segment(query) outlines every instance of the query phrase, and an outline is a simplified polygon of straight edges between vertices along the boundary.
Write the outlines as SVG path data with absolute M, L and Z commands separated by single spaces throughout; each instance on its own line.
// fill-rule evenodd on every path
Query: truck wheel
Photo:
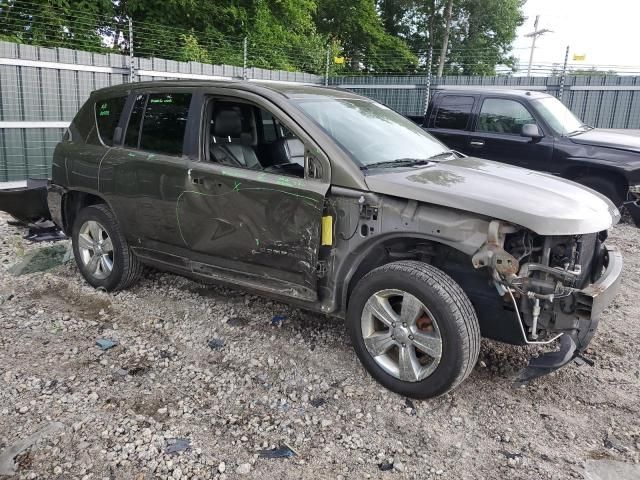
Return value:
M 113 291 L 127 288 L 138 279 L 142 269 L 142 265 L 128 245 L 120 229 L 114 214 L 105 204 L 99 204 L 86 207 L 79 212 L 74 223 L 72 233 L 72 242 L 75 259 L 81 273 L 88 283 L 96 288 L 103 288 L 107 291 Z
M 384 265 L 371 271 L 358 282 L 350 298 L 347 314 L 348 329 L 356 352 L 363 365 L 376 380 L 389 389 L 404 396 L 421 399 L 442 395 L 462 382 L 471 372 L 477 360 L 480 347 L 480 330 L 475 311 L 469 299 L 458 284 L 442 271 L 430 265 L 416 261 L 401 261 Z
M 593 177 L 582 177 L 575 180 L 577 182 L 594 190 L 609 198 L 616 207 L 620 207 L 625 200 L 618 191 L 614 181 L 607 178 Z

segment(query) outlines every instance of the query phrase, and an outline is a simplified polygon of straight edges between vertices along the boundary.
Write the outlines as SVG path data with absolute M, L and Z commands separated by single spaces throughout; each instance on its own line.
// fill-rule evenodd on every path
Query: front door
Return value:
M 322 174 L 311 179 L 304 162 L 322 162 L 310 156 L 303 142 L 284 124 L 264 108 L 244 100 L 219 100 L 211 98 L 206 109 L 204 160 L 192 163 L 188 173 L 190 187 L 179 196 L 176 210 L 182 241 L 192 254 L 194 272 L 218 278 L 230 277 L 237 283 L 256 286 L 309 301 L 316 300 L 316 267 L 320 241 L 320 229 L 325 196 L 328 189 L 328 163 Z
M 512 99 L 496 98 L 484 98 L 473 131 L 469 137 L 466 151 L 469 155 L 536 170 L 547 170 L 552 157 L 554 140 L 552 136 L 546 136 L 536 139 L 521 136 L 522 127 L 526 124 L 537 124 L 536 120 L 524 104 Z

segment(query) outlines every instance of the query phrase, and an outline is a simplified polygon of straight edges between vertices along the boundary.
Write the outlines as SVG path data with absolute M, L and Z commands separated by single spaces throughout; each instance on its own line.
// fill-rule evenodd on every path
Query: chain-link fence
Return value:
M 485 85 L 543 90 L 560 98 L 587 123 L 604 128 L 640 128 L 640 78 L 630 74 L 640 71 L 640 66 L 607 66 L 607 70 L 616 70 L 619 75 L 605 75 L 601 68 L 590 75 L 571 75 L 579 69 L 581 73 L 589 73 L 592 66 L 567 62 L 567 51 L 558 52 L 559 62 L 532 64 L 532 77 L 527 77 L 511 68 L 497 66 L 495 76 L 455 76 L 433 77 L 436 47 L 411 50 L 405 55 L 382 51 L 365 54 L 340 48 L 337 44 L 312 38 L 295 45 L 269 42 L 258 36 L 222 36 L 216 32 L 186 30 L 149 22 L 138 22 L 124 16 L 79 14 L 69 15 L 54 7 L 25 0 L 11 0 L 12 10 L 6 7 L 6 1 L 0 0 L 0 181 L 17 180 L 29 177 L 46 178 L 50 174 L 52 151 L 72 117 L 93 90 L 125 82 L 167 79 L 195 79 L 299 82 L 318 85 L 328 84 L 374 98 L 406 115 L 421 115 L 425 110 L 430 90 L 447 85 L 470 86 Z M 463 73 L 471 66 L 488 59 L 492 54 L 486 49 L 463 50 L 449 49 L 454 69 Z

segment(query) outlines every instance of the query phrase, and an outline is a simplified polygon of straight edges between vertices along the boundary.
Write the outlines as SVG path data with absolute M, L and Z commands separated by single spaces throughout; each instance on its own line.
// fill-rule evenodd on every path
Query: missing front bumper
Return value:
M 559 350 L 545 353 L 530 359 L 528 366 L 519 372 L 517 381 L 523 383 L 548 374 L 566 365 L 577 358 L 587 347 L 596 332 L 600 317 L 605 308 L 611 303 L 619 290 L 623 265 L 623 260 L 620 252 L 615 246 L 605 246 L 605 270 L 602 276 L 595 282 L 575 293 L 577 300 L 581 306 L 574 330 L 564 332 L 559 340 L 560 346 Z

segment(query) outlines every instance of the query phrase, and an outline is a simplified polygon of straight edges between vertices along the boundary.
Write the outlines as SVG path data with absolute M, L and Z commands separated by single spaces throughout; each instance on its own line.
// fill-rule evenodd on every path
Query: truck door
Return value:
M 471 155 L 536 170 L 548 170 L 553 152 L 554 139 L 551 135 L 536 139 L 521 136 L 522 127 L 526 124 L 536 124 L 542 134 L 542 129 L 531 112 L 523 102 L 513 99 L 487 97 L 483 99 L 473 130 L 468 140 L 467 152 Z

